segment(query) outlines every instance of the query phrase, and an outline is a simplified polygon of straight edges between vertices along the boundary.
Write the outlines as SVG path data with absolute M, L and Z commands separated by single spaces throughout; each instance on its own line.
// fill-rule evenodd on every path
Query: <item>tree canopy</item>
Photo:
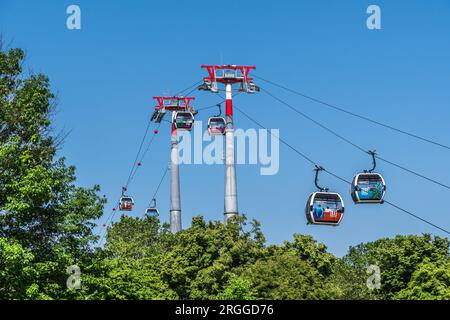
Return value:
M 21 71 L 25 52 L 19 49 L 6 50 L 0 50 L 0 238 L 5 249 L 1 255 L 0 266 L 5 258 L 8 263 L 18 262 L 5 269 L 15 273 L 22 266 L 25 271 L 23 284 L 16 289 L 18 297 L 35 297 L 52 298 L 73 296 L 65 290 L 66 267 L 75 263 L 82 264 L 88 261 L 92 252 L 90 248 L 96 239 L 93 233 L 94 221 L 102 215 L 104 200 L 98 196 L 99 187 L 82 188 L 75 185 L 75 167 L 65 165 L 65 158 L 57 158 L 58 136 L 51 131 L 51 115 L 54 110 L 54 95 L 51 91 L 48 78 L 41 74 L 26 74 Z M 5 255 L 9 252 L 14 256 L 12 261 Z M 6 280 L 8 275 L 2 273 Z

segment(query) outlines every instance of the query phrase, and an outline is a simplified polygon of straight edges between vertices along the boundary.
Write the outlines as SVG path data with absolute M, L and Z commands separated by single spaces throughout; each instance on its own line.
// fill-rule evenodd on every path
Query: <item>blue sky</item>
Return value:
M 58 112 L 55 116 L 55 130 L 71 131 L 60 154 L 77 167 L 78 184 L 84 186 L 99 184 L 109 200 L 103 221 L 109 214 L 126 179 L 154 105 L 153 96 L 178 92 L 206 75 L 199 65 L 224 63 L 257 65 L 256 74 L 308 94 L 402 129 L 449 144 L 450 57 L 450 2 L 445 0 L 427 1 L 195 1 L 41 1 L 37 2 L 0 0 L 0 31 L 6 45 L 25 48 L 27 55 L 26 70 L 47 74 L 58 97 Z M 273 176 L 260 176 L 258 165 L 241 165 L 237 167 L 240 211 L 260 221 L 270 244 L 292 239 L 293 233 L 311 234 L 337 255 L 344 255 L 350 245 L 400 234 L 443 233 L 388 206 L 356 206 L 351 203 L 348 186 L 326 174 L 321 176 L 321 183 L 342 194 L 346 205 L 346 214 L 339 228 L 307 226 L 303 211 L 307 196 L 314 190 L 312 166 L 288 149 L 280 145 L 280 172 Z M 449 184 L 448 151 L 364 122 L 264 84 L 260 85 L 365 148 L 376 148 L 381 156 L 443 182 Z M 280 129 L 280 136 L 328 169 L 350 180 L 355 173 L 370 166 L 370 158 L 282 106 L 264 93 L 236 96 L 235 103 L 267 127 Z M 442 205 L 449 196 L 447 190 L 380 162 L 377 167 L 388 183 L 387 199 L 446 228 L 450 228 L 449 209 Z M 183 165 L 181 169 L 183 224 L 186 228 L 194 215 L 203 215 L 208 219 L 223 220 L 223 166 Z M 130 214 L 140 217 L 149 202 L 169 158 L 169 128 L 164 125 L 129 189 L 136 202 L 136 210 Z M 66 27 L 66 8 L 71 4 L 79 4 L 82 14 L 82 29 L 70 31 Z M 371 4 L 379 4 L 382 14 L 382 30 L 366 29 L 366 8 Z M 167 178 L 157 196 L 163 222 L 168 220 L 169 186 Z M 210 93 L 196 92 L 195 106 L 199 108 L 213 104 L 219 98 Z M 244 129 L 255 126 L 236 112 L 235 126 Z M 217 110 L 201 111 L 199 119 L 205 120 Z

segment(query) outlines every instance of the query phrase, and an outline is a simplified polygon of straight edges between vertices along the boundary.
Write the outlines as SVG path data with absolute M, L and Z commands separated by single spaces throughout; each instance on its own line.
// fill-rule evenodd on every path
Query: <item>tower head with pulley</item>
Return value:
M 172 123 L 174 129 L 191 131 L 194 121 L 194 116 L 196 113 L 193 106 L 190 105 L 191 101 L 195 99 L 194 97 L 176 96 L 156 96 L 152 97 L 159 103 L 155 106 L 155 110 L 152 119 L 155 122 L 159 123 L 162 121 L 165 114 L 168 111 L 172 112 Z
M 190 104 L 192 100 L 195 100 L 195 97 L 175 96 L 154 96 L 153 99 L 157 100 L 158 104 L 159 105 L 155 106 L 155 110 L 175 111 L 192 110 L 193 110 L 193 108 Z
M 255 66 L 222 65 L 203 65 L 200 67 L 207 69 L 209 75 L 203 79 L 203 83 L 197 88 L 200 90 L 210 91 L 215 93 L 219 92 L 218 83 L 227 84 L 231 84 L 240 83 L 239 92 L 252 93 L 259 92 L 260 88 L 254 84 L 253 78 L 249 76 L 250 71 L 256 68 Z

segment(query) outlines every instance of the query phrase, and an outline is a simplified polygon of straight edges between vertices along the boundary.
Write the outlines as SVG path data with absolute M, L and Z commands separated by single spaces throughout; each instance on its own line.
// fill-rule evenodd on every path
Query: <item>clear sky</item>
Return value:
M 16 1 L 0 0 L 0 30 L 5 44 L 26 49 L 27 56 L 26 69 L 47 74 L 58 97 L 58 113 L 54 116 L 55 130 L 64 129 L 70 133 L 61 152 L 77 168 L 78 184 L 84 186 L 99 184 L 109 200 L 101 224 L 110 213 L 127 178 L 145 128 L 154 106 L 152 96 L 178 92 L 206 75 L 199 65 L 224 63 L 257 65 L 256 74 L 308 94 L 402 129 L 449 144 L 450 94 L 450 2 L 446 0 L 424 1 L 151 1 Z M 270 244 L 292 239 L 294 233 L 311 234 L 337 255 L 344 255 L 350 245 L 400 234 L 432 233 L 441 236 L 445 234 L 386 205 L 354 206 L 351 200 L 348 186 L 326 174 L 321 175 L 321 183 L 342 194 L 346 205 L 346 212 L 340 227 L 307 226 L 304 211 L 306 197 L 314 190 L 312 166 L 290 150 L 280 145 L 280 172 L 273 176 L 260 176 L 259 165 L 238 165 L 237 172 L 240 211 L 260 221 Z M 375 147 L 381 156 L 450 185 L 449 150 L 442 149 L 367 123 L 264 84 L 260 85 L 336 131 L 368 149 Z M 235 103 L 267 127 L 279 129 L 281 137 L 328 169 L 350 180 L 355 173 L 370 166 L 369 157 L 282 106 L 264 93 L 236 96 Z M 450 228 L 449 208 L 444 206 L 450 191 L 380 162 L 378 168 L 388 182 L 386 199 L 446 228 Z M 195 214 L 214 220 L 223 220 L 223 166 L 183 165 L 181 170 L 183 225 L 187 227 Z M 140 217 L 149 202 L 169 158 L 169 128 L 164 124 L 129 189 L 136 202 L 136 209 L 131 215 Z M 81 30 L 68 30 L 66 8 L 73 3 L 81 7 Z M 372 3 L 381 7 L 381 30 L 368 30 L 366 9 Z M 169 185 L 166 178 L 158 195 L 158 204 L 163 221 L 168 221 Z M 219 98 L 208 92 L 196 92 L 195 106 L 200 108 L 216 102 Z M 235 127 L 247 129 L 255 125 L 236 112 Z M 204 120 L 217 111 L 213 109 L 199 113 L 198 118 Z

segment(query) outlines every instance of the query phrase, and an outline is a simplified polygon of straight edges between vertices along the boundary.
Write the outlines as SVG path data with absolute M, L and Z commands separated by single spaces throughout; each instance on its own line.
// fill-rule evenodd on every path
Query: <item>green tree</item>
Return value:
M 107 299 L 134 300 L 138 299 L 149 300 L 172 299 L 178 299 L 177 295 L 163 281 L 160 275 L 159 262 L 156 255 L 154 257 L 131 259 L 133 258 L 119 258 L 107 259 L 99 261 L 101 265 L 101 273 L 95 272 L 89 272 L 89 275 L 83 279 L 83 297 L 86 299 Z M 100 266 L 95 266 L 97 272 Z
M 285 241 L 281 247 L 273 245 L 268 247 L 267 251 L 264 257 L 244 270 L 242 275 L 250 281 L 256 290 L 258 298 L 263 299 L 333 299 L 339 297 L 340 292 L 338 287 L 330 282 L 330 277 L 333 273 L 333 266 L 336 262 L 336 258 L 331 254 L 327 252 L 326 246 L 316 241 L 310 236 L 295 234 L 292 242 Z
M 421 264 L 426 262 L 430 264 L 438 265 L 448 260 L 449 256 L 449 242 L 447 238 L 433 237 L 427 233 L 421 236 L 412 235 L 404 236 L 397 236 L 391 239 L 385 238 L 353 247 L 349 248 L 349 252 L 342 260 L 347 266 L 348 272 L 353 271 L 358 280 L 353 285 L 347 282 L 347 294 L 351 297 L 351 291 L 358 292 L 352 297 L 361 298 L 360 294 L 367 297 L 367 292 L 358 291 L 357 288 L 361 288 L 361 283 L 365 283 L 367 275 L 364 276 L 367 266 L 374 264 L 380 268 L 381 274 L 381 288 L 371 292 L 372 297 L 379 299 L 395 299 L 398 293 L 408 287 L 412 279 L 414 274 Z M 421 278 L 416 278 L 415 282 L 417 285 Z
M 112 227 L 108 230 L 105 248 L 111 255 L 111 257 L 126 258 L 131 258 L 138 259 L 162 252 L 165 243 L 164 241 L 169 235 L 167 226 L 160 226 L 158 218 L 152 217 L 136 218 L 122 215 L 119 222 L 113 223 Z
M 41 74 L 26 74 L 21 71 L 25 53 L 19 49 L 3 50 L 0 45 L 0 237 L 9 239 L 32 254 L 36 275 L 34 288 L 48 298 L 73 297 L 74 293 L 66 290 L 66 266 L 77 263 L 81 267 L 88 262 L 92 252 L 88 247 L 93 245 L 96 238 L 92 232 L 94 225 L 93 220 L 101 216 L 105 199 L 98 197 L 99 186 L 94 186 L 91 190 L 75 186 L 75 167 L 65 165 L 64 158 L 56 158 L 56 152 L 62 141 L 51 132 L 51 116 L 55 105 L 48 78 Z
M 108 231 L 105 249 L 97 251 L 95 260 L 89 267 L 87 274 L 83 279 L 83 298 L 89 299 L 178 299 L 177 295 L 163 280 L 161 273 L 161 263 L 162 257 L 170 243 L 171 236 L 168 231 L 168 225 L 160 226 L 158 219 L 153 217 L 135 218 L 122 215 L 119 221 L 114 223 Z
M 31 252 L 25 249 L 19 244 L 15 244 L 3 238 L 0 238 L 0 296 L 4 299 L 25 299 L 33 295 L 34 288 L 33 283 L 36 273 L 32 262 L 34 258 Z
M 311 262 L 301 257 L 295 249 L 283 249 L 272 247 L 272 253 L 267 257 L 258 261 L 244 270 L 242 276 L 249 280 L 253 285 L 259 299 L 273 299 L 290 300 L 313 299 L 333 299 L 337 297 L 340 292 L 329 281 L 327 276 L 323 275 Z
M 249 280 L 241 277 L 233 276 L 229 280 L 224 289 L 224 290 L 217 295 L 217 299 L 222 300 L 253 300 L 257 298 L 257 293 L 252 284 Z
M 440 263 L 425 262 L 418 266 L 412 275 L 407 287 L 395 294 L 394 299 L 435 300 L 435 299 L 444 300 L 450 300 L 450 260 Z
M 319 243 L 311 236 L 298 234 L 294 234 L 294 242 L 285 241 L 282 248 L 285 250 L 294 250 L 296 253 L 302 260 L 307 261 L 318 270 L 321 274 L 325 276 L 329 276 L 333 272 L 332 267 L 336 260 L 335 256 L 327 252 L 327 247 L 323 244 Z
M 378 299 L 377 290 L 370 290 L 367 286 L 367 280 L 369 276 L 365 268 L 361 268 L 355 267 L 352 263 L 348 261 L 347 257 L 343 257 L 342 259 L 337 259 L 333 265 L 333 272 L 330 277 L 330 280 L 339 291 L 338 299 L 347 300 L 371 300 Z
M 57 158 L 57 151 L 62 143 L 60 136 L 53 134 L 51 126 L 51 115 L 55 107 L 55 100 L 48 78 L 43 74 L 23 74 L 24 52 L 19 49 L 4 50 L 0 44 L 0 299 L 450 299 L 450 269 L 449 240 L 425 234 L 421 236 L 398 236 L 392 239 L 382 239 L 352 247 L 343 259 L 338 259 L 328 252 L 326 246 L 317 242 L 310 236 L 295 234 L 293 241 L 286 241 L 281 246 L 275 245 L 266 246 L 264 236 L 257 221 L 247 223 L 246 216 L 238 216 L 226 224 L 217 221 L 207 222 L 201 217 L 194 217 L 191 227 L 176 234 L 171 234 L 167 225 L 161 225 L 156 217 L 135 218 L 124 216 L 109 228 L 105 248 L 92 249 L 98 237 L 93 234 L 94 221 L 101 216 L 105 200 L 98 195 L 99 187 L 83 188 L 76 185 L 75 168 L 65 164 L 64 158 Z M 81 290 L 68 290 L 66 268 L 74 263 L 81 268 Z M 369 290 L 366 285 L 367 276 L 366 269 L 372 263 L 381 269 L 381 289 Z
M 162 273 L 165 280 L 181 299 L 215 299 L 219 293 L 223 292 L 229 281 L 234 275 L 238 274 L 240 269 L 255 262 L 265 254 L 264 240 L 265 240 L 260 230 L 259 223 L 252 221 L 248 230 L 245 216 L 239 216 L 225 224 L 218 222 L 205 222 L 202 217 L 194 217 L 190 228 L 179 233 L 173 238 L 174 242 L 170 250 L 162 258 Z

